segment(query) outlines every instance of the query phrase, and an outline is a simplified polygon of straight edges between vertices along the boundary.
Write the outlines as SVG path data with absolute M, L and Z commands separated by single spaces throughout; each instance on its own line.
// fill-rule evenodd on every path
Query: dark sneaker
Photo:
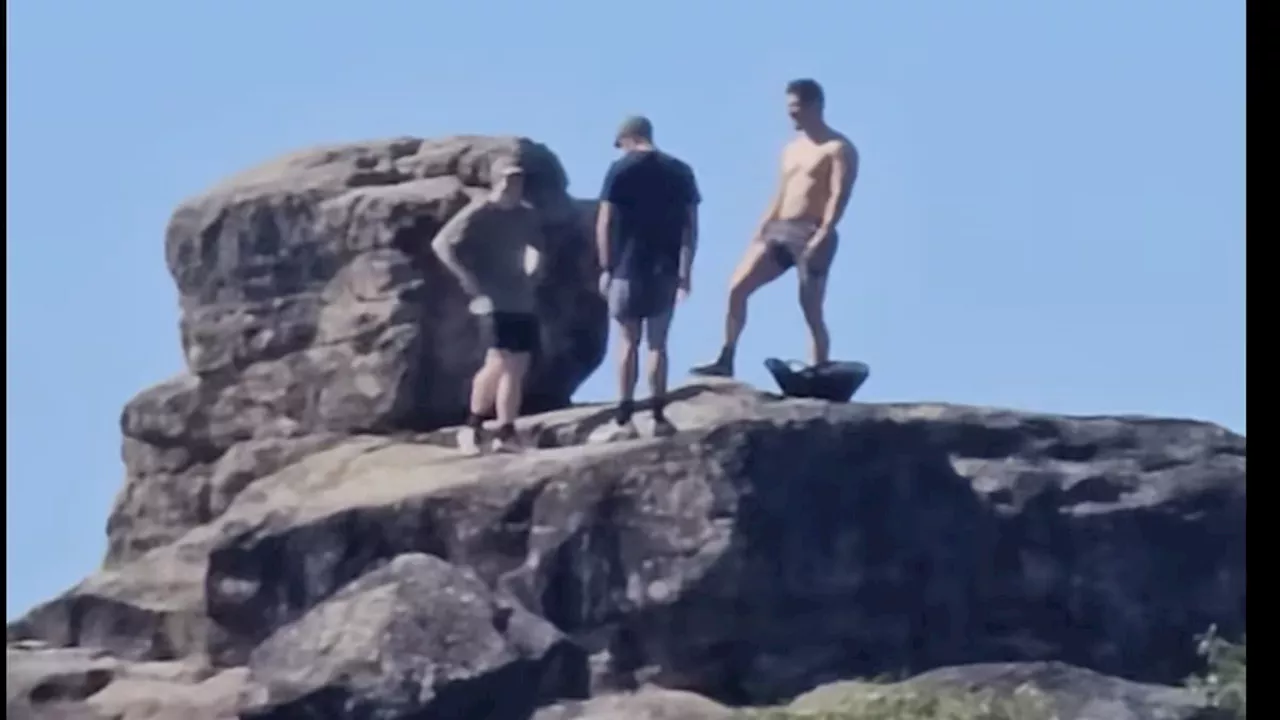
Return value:
M 492 443 L 491 451 L 495 453 L 518 453 L 524 449 L 518 438 L 513 435 L 508 437 L 495 437 Z
M 639 438 L 639 432 L 633 422 L 629 422 L 622 424 L 615 424 L 614 428 L 607 437 L 609 442 L 633 440 Z
M 660 418 L 655 418 L 653 429 L 654 435 L 658 437 L 671 437 L 678 433 L 678 429 L 668 418 L 662 417 Z
M 694 376 L 732 378 L 734 371 L 732 360 L 727 360 L 722 358 L 712 363 L 705 365 L 692 367 L 690 371 Z

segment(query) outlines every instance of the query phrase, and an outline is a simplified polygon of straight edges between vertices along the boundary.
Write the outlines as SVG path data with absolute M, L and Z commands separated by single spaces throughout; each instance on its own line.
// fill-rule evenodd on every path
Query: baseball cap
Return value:
M 646 140 L 652 140 L 653 132 L 652 122 L 646 117 L 639 115 L 634 115 L 626 118 L 620 126 L 615 136 L 615 141 L 614 146 L 618 148 L 620 139 L 626 137 L 638 138 Z

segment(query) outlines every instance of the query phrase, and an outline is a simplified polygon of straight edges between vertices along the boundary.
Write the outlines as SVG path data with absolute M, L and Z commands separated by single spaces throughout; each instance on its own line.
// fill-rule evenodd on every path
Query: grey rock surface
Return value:
M 680 429 L 678 436 L 609 443 L 599 439 L 610 408 L 580 407 L 525 417 L 518 427 L 532 449 L 518 456 L 464 457 L 454 449 L 452 428 L 417 435 L 352 437 L 251 484 L 218 519 L 132 561 L 105 570 L 10 626 L 10 641 L 36 638 L 52 645 L 105 647 L 122 662 L 195 661 L 223 670 L 255 666 L 255 658 L 307 657 L 284 640 L 396 626 L 391 616 L 428 624 L 433 611 L 412 601 L 447 587 L 483 587 L 589 654 L 591 694 L 614 699 L 648 686 L 695 693 L 724 706 L 771 705 L 832 681 L 985 663 L 994 673 L 1038 672 L 1062 663 L 1149 684 L 1177 682 L 1197 668 L 1192 637 L 1214 623 L 1229 637 L 1245 629 L 1245 439 L 1213 425 L 1133 416 L 1081 418 L 936 404 L 844 405 L 778 398 L 737 384 L 711 381 L 679 388 L 668 414 Z M 504 665 L 483 658 L 501 635 L 467 630 L 459 636 L 461 659 L 424 640 L 423 668 L 464 667 L 491 683 Z M 360 686 L 354 673 L 312 669 L 301 686 L 400 707 L 374 668 Z M 271 687 L 270 675 L 253 669 L 253 685 Z M 479 609 L 460 628 L 484 626 Z M 437 558 L 443 574 L 425 568 L 425 556 Z M 369 630 L 358 647 L 375 654 Z M 389 570 L 414 557 L 416 570 Z M 376 652 L 396 656 L 390 640 Z
M 245 485 L 352 432 L 432 428 L 460 421 L 465 413 L 467 386 L 483 354 L 478 328 L 460 289 L 429 251 L 430 240 L 446 220 L 489 187 L 489 165 L 499 157 L 516 157 L 527 167 L 526 197 L 542 213 L 548 244 L 538 301 L 545 324 L 526 399 L 530 411 L 567 406 L 574 391 L 602 361 L 607 328 L 605 306 L 595 289 L 597 273 L 588 227 L 593 204 L 571 200 L 563 167 L 549 149 L 526 139 L 463 136 L 434 140 L 407 138 L 316 148 L 287 155 L 227 180 L 178 206 L 167 228 L 166 259 L 179 293 L 186 373 L 137 394 L 121 413 L 127 480 L 110 518 L 108 564 L 131 559 L 217 517 Z

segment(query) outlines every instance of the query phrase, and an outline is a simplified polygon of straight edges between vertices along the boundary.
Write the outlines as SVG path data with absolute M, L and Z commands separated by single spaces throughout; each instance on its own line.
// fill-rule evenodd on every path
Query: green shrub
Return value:
M 1227 711 L 1240 720 L 1246 720 L 1246 643 L 1243 635 L 1239 644 L 1233 644 L 1218 636 L 1216 627 L 1210 627 L 1206 633 L 1198 638 L 1198 653 L 1205 658 L 1208 666 L 1205 675 L 1189 678 L 1188 685 L 1204 694 L 1212 707 Z
M 992 692 L 974 692 L 936 687 L 913 687 L 910 683 L 890 686 L 856 682 L 840 683 L 838 694 L 827 690 L 821 698 L 814 698 L 807 702 L 804 697 L 789 707 L 747 710 L 734 717 L 744 720 L 1052 720 L 1054 716 L 1047 698 L 1030 687 L 1019 688 L 1014 694 L 1002 696 Z
M 988 691 L 968 691 L 932 686 L 917 686 L 910 682 L 887 684 L 872 682 L 848 681 L 825 686 L 801 697 L 786 707 L 743 709 L 733 716 L 739 720 L 1055 720 L 1049 699 L 1029 685 L 1020 688 L 1010 696 Z M 1206 659 L 1207 669 L 1204 674 L 1189 678 L 1187 685 L 1203 694 L 1210 706 L 1238 720 L 1246 720 L 1246 646 L 1244 636 L 1237 645 L 1220 638 L 1212 626 L 1205 634 L 1197 638 L 1197 652 Z

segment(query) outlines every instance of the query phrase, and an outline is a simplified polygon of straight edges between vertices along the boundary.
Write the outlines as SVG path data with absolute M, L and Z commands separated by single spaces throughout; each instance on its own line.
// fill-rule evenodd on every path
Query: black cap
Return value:
M 638 115 L 634 115 L 625 119 L 616 133 L 614 146 L 619 147 L 621 139 L 626 138 L 639 139 L 652 142 L 653 137 L 653 129 L 652 124 L 648 118 Z

